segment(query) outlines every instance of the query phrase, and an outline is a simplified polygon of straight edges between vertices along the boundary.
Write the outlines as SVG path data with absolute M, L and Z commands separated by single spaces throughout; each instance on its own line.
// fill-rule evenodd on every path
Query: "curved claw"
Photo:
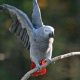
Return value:
M 39 71 L 42 69 L 40 65 L 37 65 L 36 67 L 38 70 Z
M 46 59 L 46 60 L 49 64 L 53 64 L 53 63 L 51 59 Z

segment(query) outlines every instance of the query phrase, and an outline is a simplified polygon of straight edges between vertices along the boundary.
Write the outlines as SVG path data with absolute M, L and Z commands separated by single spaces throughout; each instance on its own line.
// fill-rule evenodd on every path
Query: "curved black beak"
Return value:
M 54 38 L 54 33 L 53 32 L 49 34 L 50 39 L 51 38 Z

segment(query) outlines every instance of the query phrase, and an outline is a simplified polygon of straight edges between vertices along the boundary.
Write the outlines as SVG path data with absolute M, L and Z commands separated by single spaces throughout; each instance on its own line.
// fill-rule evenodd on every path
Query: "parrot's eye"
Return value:
M 48 32 L 48 29 L 44 29 L 44 32 Z

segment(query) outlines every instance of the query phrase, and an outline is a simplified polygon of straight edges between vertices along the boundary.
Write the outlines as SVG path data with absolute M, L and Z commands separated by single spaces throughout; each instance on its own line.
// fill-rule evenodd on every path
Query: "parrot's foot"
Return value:
M 36 67 L 38 70 L 39 71 L 42 69 L 40 65 L 37 65 Z
M 48 58 L 47 60 L 46 58 L 46 62 L 50 63 L 48 64 L 53 64 L 52 60 Z

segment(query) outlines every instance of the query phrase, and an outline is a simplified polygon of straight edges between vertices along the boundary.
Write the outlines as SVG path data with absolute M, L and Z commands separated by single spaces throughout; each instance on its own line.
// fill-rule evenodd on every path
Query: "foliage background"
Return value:
M 68 53 L 66 52 L 80 51 L 80 16 L 80 0 L 38 0 L 41 10 L 42 14 L 42 18 L 45 25 L 50 25 L 54 27 L 55 29 L 55 39 L 53 53 L 53 57 L 58 55 Z M 25 48 L 20 40 L 12 33 L 10 33 L 8 29 L 10 25 L 11 21 L 10 17 L 9 15 L 4 13 L 0 13 L 0 80 L 20 80 L 23 75 L 30 69 L 30 64 L 29 51 L 26 51 Z M 62 60 L 56 62 L 55 65 L 51 65 L 47 67 L 47 72 L 45 75 L 38 77 L 32 77 L 28 80 L 80 80 L 80 58 L 79 56 L 75 56 L 73 57 L 72 57 Z M 0 0 L 0 4 L 6 3 L 14 6 L 20 9 L 26 13 L 31 20 L 32 8 L 33 10 L 32 4 L 32 0 Z

